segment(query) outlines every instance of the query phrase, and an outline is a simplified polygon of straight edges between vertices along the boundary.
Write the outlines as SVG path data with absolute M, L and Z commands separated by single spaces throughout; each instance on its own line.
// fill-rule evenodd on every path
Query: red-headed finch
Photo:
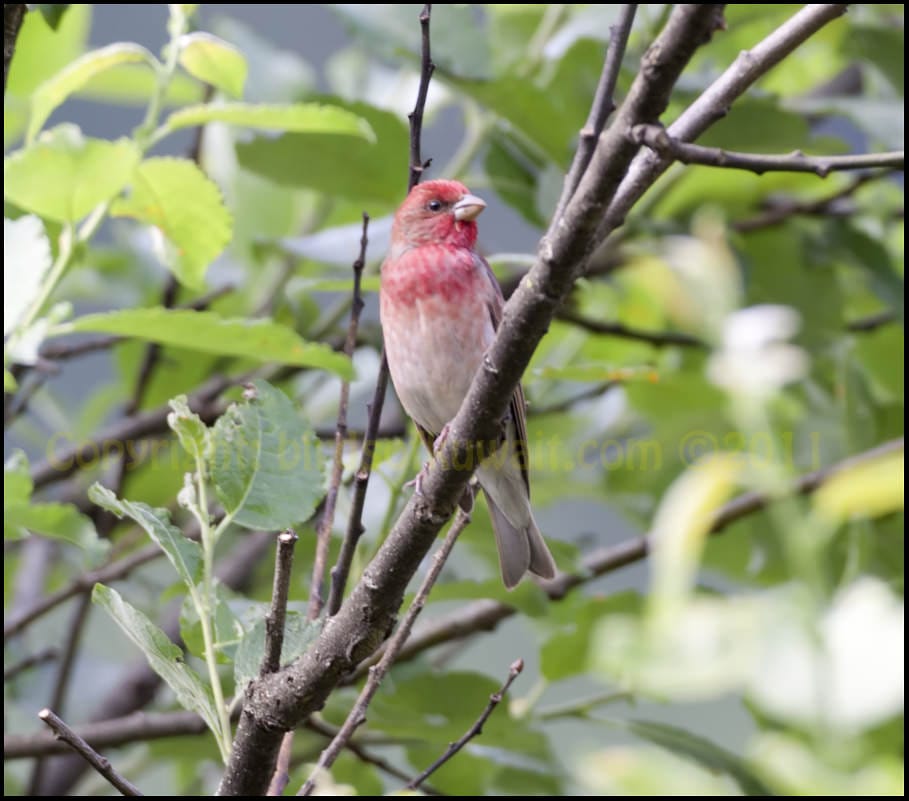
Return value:
M 431 453 L 434 440 L 454 418 L 491 343 L 502 314 L 504 299 L 496 279 L 484 258 L 476 252 L 477 218 L 486 204 L 458 181 L 434 180 L 415 186 L 394 217 L 390 249 L 381 271 L 380 311 L 388 364 L 396 392 L 406 412 L 412 417 Z M 519 386 L 513 395 L 500 449 L 488 448 L 476 474 L 490 510 L 505 585 L 512 589 L 527 571 L 548 579 L 555 575 L 556 565 L 535 522 L 530 503 L 524 394 Z

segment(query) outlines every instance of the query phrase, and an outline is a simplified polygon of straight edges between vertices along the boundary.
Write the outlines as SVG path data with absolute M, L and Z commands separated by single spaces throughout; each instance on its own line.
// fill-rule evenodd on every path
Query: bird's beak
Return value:
M 474 221 L 486 207 L 486 203 L 481 198 L 468 194 L 462 197 L 453 207 L 455 219 L 459 221 Z

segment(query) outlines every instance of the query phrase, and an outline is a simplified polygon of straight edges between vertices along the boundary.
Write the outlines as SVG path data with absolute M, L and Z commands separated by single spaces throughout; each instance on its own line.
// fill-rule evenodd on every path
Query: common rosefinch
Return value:
M 501 319 L 504 299 L 496 279 L 484 258 L 473 249 L 477 238 L 476 218 L 487 205 L 458 181 L 436 180 L 415 186 L 394 217 L 390 250 L 381 270 L 380 311 L 388 363 L 396 392 L 406 412 L 413 418 L 430 453 L 436 437 L 443 434 L 459 409 Z M 527 571 L 545 578 L 553 578 L 557 568 L 533 517 L 529 496 L 525 407 L 521 386 L 515 391 L 501 441 L 483 451 L 476 474 L 490 510 L 505 586 L 512 589 Z

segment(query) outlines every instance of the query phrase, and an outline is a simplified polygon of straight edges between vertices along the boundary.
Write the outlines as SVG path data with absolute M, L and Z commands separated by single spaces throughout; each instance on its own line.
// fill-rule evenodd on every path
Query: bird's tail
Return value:
M 548 579 L 554 578 L 557 570 L 555 562 L 532 515 L 527 501 L 526 523 L 520 526 L 513 525 L 496 503 L 488 491 L 483 488 L 489 509 L 499 555 L 501 571 L 505 586 L 509 589 L 513 589 L 528 570 L 535 575 Z

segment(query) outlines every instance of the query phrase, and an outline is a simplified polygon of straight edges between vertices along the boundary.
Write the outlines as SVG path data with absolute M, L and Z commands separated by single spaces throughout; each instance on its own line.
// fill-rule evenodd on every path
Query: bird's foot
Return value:
M 437 454 L 443 447 L 447 439 L 450 429 L 450 425 L 446 423 L 443 427 L 439 435 L 435 439 L 433 445 L 433 454 Z
M 414 487 L 414 493 L 419 496 L 423 497 L 422 483 L 429 469 L 429 462 L 425 462 L 415 477 L 404 484 L 404 488 Z

